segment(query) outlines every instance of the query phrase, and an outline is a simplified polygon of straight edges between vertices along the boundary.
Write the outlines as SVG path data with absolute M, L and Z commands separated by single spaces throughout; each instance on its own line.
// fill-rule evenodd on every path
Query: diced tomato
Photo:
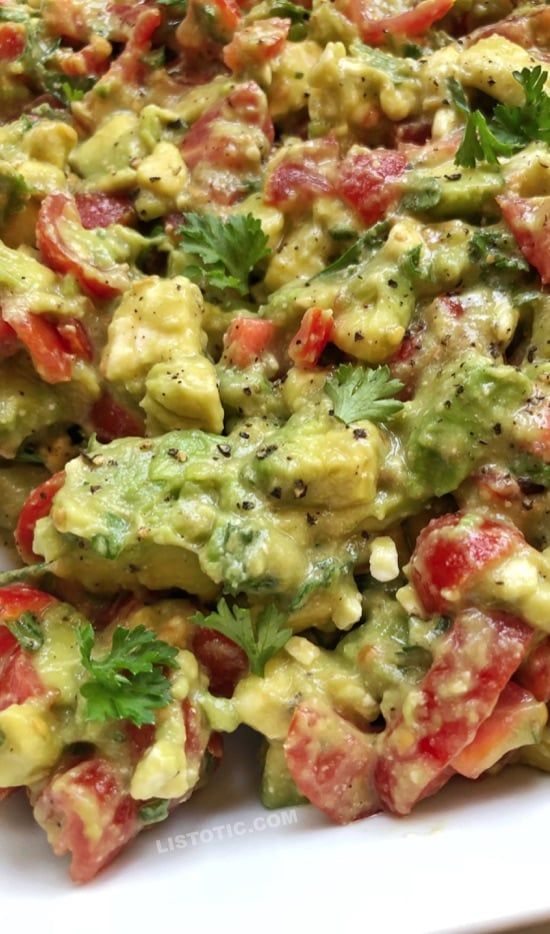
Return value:
M 104 391 L 100 397 L 94 404 L 90 413 L 91 422 L 99 440 L 104 444 L 121 437 L 142 437 L 145 432 L 144 424 L 134 413 L 118 403 L 109 392 Z
M 504 688 L 492 713 L 480 726 L 472 742 L 464 748 L 452 762 L 453 768 L 464 777 L 475 779 L 501 759 L 510 751 L 533 742 L 546 722 L 548 714 L 545 704 L 537 701 L 531 693 L 512 681 Z
M 78 253 L 78 232 L 82 227 L 76 203 L 70 196 L 60 193 L 54 193 L 46 197 L 42 202 L 38 215 L 36 231 L 37 243 L 44 259 L 52 268 L 62 273 L 72 273 L 78 280 L 82 287 L 98 298 L 106 299 L 116 297 L 129 283 L 126 273 L 122 267 L 99 268 L 94 262 L 93 256 Z M 71 235 L 73 230 L 76 236 L 73 242 Z
M 57 601 L 52 597 L 26 585 L 20 584 L 0 588 L 0 711 L 13 704 L 21 704 L 31 697 L 38 696 L 44 692 L 44 687 L 29 654 L 22 650 L 17 640 L 3 623 L 14 621 L 26 612 L 39 616 Z
M 27 312 L 9 302 L 4 306 L 3 315 L 5 320 L 0 320 L 0 357 L 9 356 L 17 352 L 22 344 L 30 355 L 36 370 L 45 381 L 52 384 L 69 381 L 72 377 L 75 357 L 90 361 L 93 357 L 93 349 L 83 325 L 75 318 L 61 319 L 56 323 L 41 315 Z
M 228 363 L 240 368 L 246 368 L 258 360 L 267 350 L 273 339 L 276 332 L 276 327 L 270 320 L 237 316 L 231 323 L 224 336 L 224 355 Z
M 505 221 L 527 261 L 537 270 L 544 285 L 550 283 L 550 196 L 526 199 L 509 193 L 497 197 L 497 201 L 501 209 Z
M 412 688 L 414 703 L 407 704 L 408 696 L 404 701 L 408 714 L 399 713 L 388 726 L 381 741 L 380 756 L 376 769 L 376 781 L 382 802 L 394 813 L 405 814 L 426 794 L 441 786 L 441 781 L 449 774 L 449 766 L 464 748 L 472 742 L 482 724 L 492 712 L 504 687 L 523 659 L 534 633 L 523 621 L 507 614 L 487 613 L 472 609 L 460 614 L 440 643 L 432 666 L 421 682 Z
M 265 95 L 253 81 L 239 86 L 225 98 L 216 104 L 195 121 L 183 140 L 181 149 L 185 162 L 191 170 L 204 160 L 212 165 L 224 168 L 242 169 L 247 163 L 247 157 L 238 144 L 239 140 L 232 140 L 223 134 L 216 132 L 216 121 L 233 121 L 246 125 L 260 127 L 271 143 L 274 136 L 274 130 L 269 117 Z
M 56 327 L 57 332 L 62 342 L 65 346 L 66 352 L 80 359 L 92 362 L 94 354 L 92 344 L 82 323 L 77 318 L 68 318 L 59 322 Z
M 516 675 L 516 680 L 538 700 L 546 703 L 550 702 L 550 637 L 545 637 L 529 654 L 520 667 Z
M 45 689 L 29 655 L 17 647 L 9 657 L 2 658 L 0 655 L 0 711 L 14 704 L 22 704 L 30 698 L 39 696 L 44 693 Z M 0 631 L 4 629 L 8 630 L 0 625 Z
M 285 44 L 291 24 L 289 19 L 273 17 L 266 19 L 260 19 L 237 30 L 232 39 L 224 48 L 223 59 L 228 68 L 235 72 L 240 72 L 251 66 L 259 65 L 276 57 L 282 50 Z
M 264 198 L 267 204 L 274 205 L 283 210 L 295 209 L 298 204 L 302 209 L 317 196 L 333 192 L 339 154 L 339 146 L 336 139 L 330 138 L 310 140 L 294 145 L 290 154 L 277 164 L 267 175 Z
M 23 311 L 17 308 L 12 311 L 9 306 L 4 306 L 3 315 L 9 325 L 30 354 L 35 368 L 38 373 L 45 381 L 53 384 L 70 380 L 72 376 L 74 359 L 72 354 L 67 351 L 66 344 L 60 336 L 55 325 L 43 316 Z
M 294 712 L 284 746 L 286 762 L 291 775 L 299 791 L 334 821 L 342 824 L 378 812 L 380 807 L 373 780 L 377 754 L 373 736 L 369 738 L 327 706 L 319 704 L 314 705 L 303 702 L 299 704 Z
M 33 550 L 33 542 L 36 522 L 49 514 L 54 496 L 63 485 L 65 476 L 64 471 L 60 471 L 32 491 L 27 498 L 21 511 L 14 535 L 17 548 L 23 560 L 30 564 L 39 559 Z
M 205 668 L 209 678 L 209 691 L 217 696 L 231 697 L 237 683 L 246 673 L 249 667 L 247 657 L 243 650 L 231 640 L 222 634 L 208 628 L 198 627 L 193 638 L 193 651 L 201 665 Z
M 371 151 L 354 146 L 346 156 L 340 168 L 337 189 L 339 195 L 355 209 L 365 224 L 370 225 L 381 219 L 396 198 L 396 183 L 407 167 L 408 161 L 404 154 L 395 150 L 376 149 Z
M 445 592 L 465 590 L 470 587 L 477 577 L 494 564 L 507 556 L 525 540 L 517 529 L 501 521 L 483 518 L 476 522 L 470 517 L 457 513 L 435 518 L 422 530 L 416 542 L 410 565 L 410 576 L 421 602 L 428 613 L 446 612 L 455 602 L 448 599 Z
M 332 338 L 334 323 L 332 310 L 314 307 L 305 312 L 298 330 L 290 342 L 288 353 L 290 358 L 297 366 L 305 368 L 315 367 L 323 351 Z
M 24 51 L 26 44 L 26 32 L 25 28 L 22 24 L 5 22 L 0 24 L 0 62 L 12 61 L 18 58 Z
M 28 612 L 38 615 L 56 602 L 55 598 L 28 585 L 23 583 L 10 585 L 0 588 L 0 622 L 7 622 L 15 620 L 24 612 Z
M 82 225 L 86 229 L 104 228 L 112 224 L 130 224 L 134 217 L 133 205 L 129 197 L 120 195 L 109 195 L 102 192 L 82 192 L 75 195 L 76 204 Z
M 105 39 L 95 35 L 92 42 L 76 51 L 63 50 L 58 59 L 58 68 L 66 75 L 70 77 L 98 77 L 102 75 L 108 70 L 112 53 L 112 45 Z
M 353 22 L 357 25 L 361 38 L 365 43 L 376 46 L 385 43 L 389 37 L 400 36 L 413 37 L 423 35 L 437 22 L 445 16 L 453 6 L 455 0 L 422 0 L 413 8 L 401 13 L 376 19 L 369 15 L 373 0 L 350 0 L 349 15 Z
M 18 352 L 20 348 L 20 344 L 14 329 L 1 318 L 0 319 L 0 360 L 11 356 Z
M 72 858 L 70 873 L 74 882 L 86 882 L 115 857 L 125 844 L 139 832 L 141 825 L 138 816 L 138 804 L 133 800 L 113 765 L 104 759 L 98 758 L 82 762 L 65 771 L 57 772 L 34 800 L 34 817 L 45 831 L 56 855 L 70 854 Z
M 182 155 L 197 185 L 204 187 L 209 198 L 220 204 L 231 204 L 244 194 L 252 173 L 258 173 L 258 155 L 267 155 L 274 138 L 274 131 L 265 94 L 253 81 L 238 86 L 226 97 L 214 105 L 195 121 L 183 140 L 181 146 Z M 220 171 L 210 172 L 209 168 Z

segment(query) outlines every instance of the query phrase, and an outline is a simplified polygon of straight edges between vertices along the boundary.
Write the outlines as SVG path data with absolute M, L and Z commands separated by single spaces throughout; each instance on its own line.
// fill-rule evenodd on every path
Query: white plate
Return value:
M 422 934 L 493 931 L 550 918 L 550 777 L 528 769 L 512 768 L 499 776 L 474 783 L 458 778 L 404 820 L 380 815 L 343 828 L 333 826 L 310 806 L 273 812 L 264 810 L 258 800 L 257 738 L 245 729 L 226 739 L 226 757 L 209 785 L 163 822 L 143 833 L 112 865 L 86 887 L 74 887 L 67 875 L 68 859 L 55 859 L 22 794 L 8 799 L 0 806 L 0 889 L 3 931 L 45 934 L 101 934 L 113 931 L 154 934 L 162 930 L 186 934 L 204 929 L 204 934 L 220 934 L 276 931 L 280 934 L 348 934 Z

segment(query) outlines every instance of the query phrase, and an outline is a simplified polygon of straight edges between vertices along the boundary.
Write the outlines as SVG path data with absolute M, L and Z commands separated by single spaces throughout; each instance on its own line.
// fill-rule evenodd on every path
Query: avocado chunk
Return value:
M 406 175 L 405 192 L 400 205 L 401 209 L 416 215 L 427 215 L 435 219 L 460 218 L 475 220 L 485 217 L 498 217 L 499 210 L 494 198 L 504 190 L 504 179 L 499 169 L 486 169 L 457 167 L 452 161 L 429 170 L 419 169 Z
M 458 361 L 448 363 L 429 384 L 423 387 L 412 402 L 407 405 L 402 415 L 402 430 L 408 470 L 406 484 L 411 495 L 420 498 L 431 495 L 441 496 L 453 490 L 482 462 L 486 462 L 501 444 L 501 438 L 514 414 L 529 397 L 532 387 L 531 381 L 521 372 L 510 366 L 492 363 L 489 359 L 473 352 Z
M 292 806 L 307 803 L 307 799 L 299 792 L 289 771 L 286 762 L 283 745 L 279 742 L 271 742 L 266 749 L 261 784 L 261 801 L 266 808 L 273 809 Z

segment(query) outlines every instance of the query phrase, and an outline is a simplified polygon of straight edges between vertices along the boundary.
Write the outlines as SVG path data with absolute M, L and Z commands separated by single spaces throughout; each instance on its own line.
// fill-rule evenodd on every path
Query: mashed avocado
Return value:
M 515 760 L 549 770 L 550 634 L 550 298 L 550 100 L 548 7 L 464 0 L 375 0 L 357 4 L 175 0 L 122 5 L 99 0 L 8 0 L 0 11 L 0 525 L 13 537 L 24 566 L 6 573 L 0 587 L 0 792 L 23 785 L 56 853 L 71 852 L 74 879 L 88 880 L 136 833 L 188 798 L 223 754 L 221 735 L 245 723 L 264 739 L 262 799 L 267 808 L 310 801 L 340 824 L 382 810 L 404 814 L 457 773 L 471 780 Z

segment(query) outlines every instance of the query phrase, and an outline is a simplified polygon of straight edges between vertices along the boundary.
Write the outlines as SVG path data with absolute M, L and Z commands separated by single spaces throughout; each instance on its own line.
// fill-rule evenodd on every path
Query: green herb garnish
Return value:
M 396 379 L 391 378 L 389 367 L 385 365 L 372 369 L 351 364 L 341 364 L 328 379 L 325 385 L 325 391 L 333 404 L 334 415 L 340 420 L 347 424 L 366 419 L 375 422 L 382 422 L 392 417 L 403 408 L 403 403 L 393 397 L 403 389 L 403 383 Z
M 154 632 L 142 625 L 129 629 L 120 626 L 115 629 L 112 639 L 111 650 L 101 658 L 92 657 L 95 641 L 94 629 L 89 622 L 77 628 L 77 637 L 80 648 L 82 664 L 92 677 L 81 686 L 80 692 L 86 701 L 86 717 L 90 720 L 128 719 L 137 725 L 154 723 L 156 709 L 163 707 L 171 700 L 169 680 L 163 669 L 176 667 L 177 648 L 157 638 Z
M 253 623 L 250 611 L 235 604 L 230 608 L 223 597 L 218 603 L 216 610 L 206 616 L 199 612 L 191 618 L 199 626 L 216 630 L 230 639 L 242 648 L 249 660 L 251 673 L 263 676 L 265 665 L 270 658 L 284 646 L 292 634 L 292 630 L 284 627 L 286 616 L 271 605 L 264 608 Z

